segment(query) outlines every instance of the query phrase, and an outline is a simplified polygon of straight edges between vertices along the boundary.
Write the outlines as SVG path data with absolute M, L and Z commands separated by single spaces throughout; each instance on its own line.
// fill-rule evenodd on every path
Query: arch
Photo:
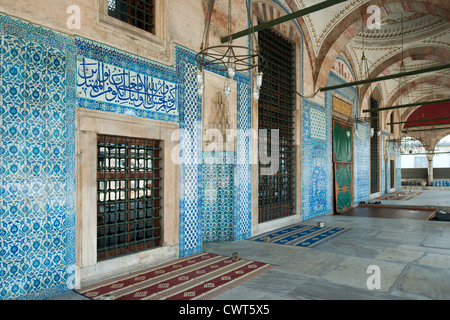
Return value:
M 444 138 L 450 135 L 450 129 L 444 129 L 446 130 L 439 131 L 437 135 L 435 136 L 435 140 L 433 142 L 433 150 L 435 150 L 437 144 Z
M 450 48 L 436 47 L 430 46 L 426 46 L 416 47 L 406 49 L 403 53 L 397 53 L 386 59 L 382 63 L 375 67 L 369 75 L 368 78 L 376 78 L 382 75 L 390 74 L 395 69 L 399 68 L 403 57 L 405 62 L 411 61 L 422 60 L 427 60 L 442 63 L 448 63 L 448 58 L 450 55 Z M 363 84 L 360 89 L 360 103 L 362 103 L 362 100 L 368 96 L 368 92 L 370 88 L 370 84 Z
M 379 85 L 378 84 L 372 92 L 371 97 L 378 100 L 378 102 L 379 102 L 381 106 L 383 101 L 383 96 Z
M 430 128 L 429 124 L 433 124 L 434 128 L 438 129 L 434 131 L 429 133 L 425 133 L 426 141 L 430 146 L 429 150 L 434 150 L 436 144 L 450 129 L 439 130 L 440 126 L 442 128 L 449 128 L 450 119 L 445 119 L 441 121 L 430 121 L 420 122 L 414 125 L 415 126 L 405 127 L 403 125 L 403 130 L 415 130 L 418 128 Z M 415 120 L 420 119 L 424 116 L 424 119 L 443 118 L 450 117 L 450 103 L 439 103 L 434 106 L 424 106 L 418 107 L 406 120 Z M 420 136 L 420 133 L 415 134 Z
M 369 115 L 365 113 L 362 111 L 370 108 L 370 97 L 375 98 L 379 102 L 379 106 L 383 106 L 384 98 L 384 96 L 381 89 L 379 84 L 373 84 L 373 89 L 370 91 L 370 95 L 367 96 L 365 100 L 361 101 L 361 104 L 359 104 L 359 117 L 364 117 Z
M 446 0 L 426 0 L 404 1 L 400 2 L 392 0 L 374 0 L 364 3 L 352 11 L 333 28 L 323 41 L 323 44 L 315 62 L 315 72 L 313 77 L 316 81 L 316 88 L 324 87 L 326 84 L 326 80 L 330 69 L 335 59 L 352 38 L 353 38 L 360 32 L 363 22 L 363 18 L 366 14 L 367 7 L 371 5 L 376 5 L 380 7 L 382 13 L 386 14 L 398 11 L 400 6 L 404 12 L 424 12 L 438 17 L 445 21 L 450 21 L 450 9 L 445 3 Z
M 290 13 L 299 10 L 294 2 L 289 2 L 287 8 L 277 1 L 276 3 L 271 1 L 264 0 L 260 1 L 252 1 L 252 12 L 254 16 L 261 21 L 269 21 Z M 276 31 L 294 43 L 296 47 L 303 51 L 300 55 L 303 59 L 308 59 L 308 57 L 304 57 L 304 49 L 305 35 L 304 28 L 306 28 L 304 22 L 298 20 L 292 20 L 286 23 L 280 24 L 273 27 Z M 304 60 L 302 61 L 298 61 L 304 70 L 301 74 L 298 80 L 302 85 L 302 93 L 308 95 L 312 94 L 313 88 L 307 85 L 313 83 L 311 77 L 312 72 L 309 68 L 311 67 L 311 63 Z M 258 21 L 254 21 L 255 25 Z
M 281 4 L 277 4 L 273 2 L 265 1 L 253 1 L 252 11 L 255 16 L 262 21 L 266 22 L 280 17 L 284 15 L 292 12 L 292 9 L 297 10 L 299 9 L 289 7 L 290 10 L 281 6 Z M 301 43 L 303 37 L 303 33 L 301 25 L 299 25 L 297 20 L 293 20 L 286 23 L 275 25 L 277 26 L 272 27 L 278 32 L 288 39 L 296 43 Z
M 430 101 L 437 100 L 441 100 L 450 98 L 450 93 L 448 94 L 436 94 L 425 96 L 414 101 L 411 102 L 413 103 L 417 103 Z M 419 107 L 410 107 L 404 109 L 400 116 L 400 121 L 407 121 L 408 117 Z M 403 123 L 400 128 L 403 129 L 404 125 Z
M 355 81 L 355 75 L 354 71 L 351 67 L 350 63 L 348 62 L 347 58 L 342 55 L 340 55 L 335 61 L 335 62 L 332 68 L 335 72 L 335 73 L 339 75 L 348 81 Z
M 430 75 L 421 77 L 402 86 L 397 90 L 393 93 L 385 105 L 385 107 L 395 106 L 394 105 L 399 99 L 410 91 L 423 84 L 427 84 L 436 85 L 444 87 L 450 88 L 450 76 L 438 75 L 434 75 Z

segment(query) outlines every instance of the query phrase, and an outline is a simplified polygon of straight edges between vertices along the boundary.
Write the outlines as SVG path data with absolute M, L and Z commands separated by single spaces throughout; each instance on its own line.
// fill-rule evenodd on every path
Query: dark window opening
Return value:
M 271 156 L 271 130 L 279 130 L 279 171 L 273 175 L 261 175 L 261 168 L 265 166 L 269 167 L 272 164 L 259 164 L 259 223 L 288 216 L 295 214 L 294 208 L 295 200 L 294 192 L 295 188 L 295 164 L 294 131 L 295 87 L 295 71 L 294 48 L 292 43 L 274 31 L 267 29 L 258 33 L 261 54 L 267 63 L 264 73 L 264 78 L 260 93 L 259 106 L 259 129 L 267 129 L 267 142 L 263 142 L 267 149 L 266 155 Z
M 393 125 L 394 119 L 394 113 L 392 112 L 390 116 L 390 132 L 393 133 L 394 133 L 394 123 Z
M 154 0 L 108 0 L 108 15 L 118 19 L 136 27 L 151 33 L 155 34 L 155 9 Z
M 394 188 L 395 186 L 395 178 L 396 180 L 395 171 L 395 162 L 394 160 L 390 160 L 390 188 Z
M 379 111 L 371 111 L 371 131 L 373 128 L 373 135 L 370 140 L 370 150 L 371 172 L 370 193 L 376 193 L 380 191 L 380 176 L 379 172 L 380 168 L 379 159 L 379 138 L 378 133 L 380 129 L 379 122 Z M 378 101 L 370 97 L 370 104 L 372 110 L 378 108 Z
M 97 259 L 101 260 L 161 246 L 162 175 L 161 142 L 157 140 L 99 135 L 97 149 Z

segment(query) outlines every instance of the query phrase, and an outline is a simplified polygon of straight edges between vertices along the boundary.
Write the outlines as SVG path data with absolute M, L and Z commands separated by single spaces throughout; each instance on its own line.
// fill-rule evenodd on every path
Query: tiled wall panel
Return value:
M 37 299 L 66 291 L 73 274 L 75 259 L 74 241 L 75 227 L 74 195 L 75 185 L 74 160 L 75 48 L 73 39 L 36 26 L 0 15 L 1 63 L 1 150 L 0 159 L 1 163 L 0 268 L 0 299 Z
M 79 66 L 86 60 L 91 63 L 101 63 L 98 68 L 102 69 L 107 68 L 111 70 L 103 70 L 109 72 L 113 71 L 119 74 L 125 72 L 132 77 L 140 76 L 142 81 L 144 77 L 150 77 L 167 81 L 172 85 L 179 83 L 179 75 L 178 70 L 174 67 L 166 66 L 156 62 L 129 54 L 129 53 L 95 42 L 77 36 L 75 40 L 78 55 L 77 58 Z M 95 89 L 92 84 L 90 89 L 95 91 L 97 98 L 87 98 L 86 88 L 83 70 L 85 69 L 78 67 L 77 88 L 77 107 L 116 113 L 157 120 L 175 122 L 179 121 L 178 109 L 173 110 L 166 112 L 156 112 L 153 108 L 143 107 L 134 107 L 125 99 L 119 103 L 112 99 L 108 102 L 101 90 L 108 90 L 104 75 L 97 76 L 105 82 L 100 84 Z M 123 83 L 117 91 L 124 91 L 123 95 L 126 96 L 126 87 Z M 120 78 L 116 75 L 115 82 L 119 82 Z M 89 66 L 89 71 L 97 67 Z M 136 100 L 145 96 L 141 95 L 140 97 L 135 97 Z
M 251 95 L 250 82 L 249 78 L 241 74 L 236 78 L 238 81 L 237 89 L 238 87 L 237 126 L 237 144 L 235 173 L 235 189 L 236 195 L 234 208 L 236 215 L 234 226 L 234 240 L 236 241 L 251 237 L 251 165 L 250 161 L 251 149 L 251 137 L 250 133 L 251 127 Z
M 179 121 L 181 133 L 180 138 L 181 161 L 180 170 L 180 192 L 179 237 L 179 255 L 182 257 L 197 253 L 202 250 L 203 235 L 202 206 L 202 157 L 201 126 L 201 101 L 197 94 L 196 75 L 197 67 L 193 53 L 187 50 L 181 49 L 176 51 L 176 60 L 177 70 L 181 81 L 180 86 L 180 121 Z
M 302 112 L 303 118 L 302 139 L 302 218 L 305 220 L 333 212 L 333 181 L 332 158 L 332 131 L 331 127 L 332 113 L 332 92 L 328 90 L 325 94 L 325 106 L 320 105 L 305 98 L 303 100 Z M 357 124 L 354 129 L 358 131 L 358 135 L 354 135 L 354 183 L 353 206 L 361 202 L 369 199 L 369 141 L 368 126 L 364 124 Z M 353 114 L 356 115 L 358 107 L 355 88 L 342 88 L 333 92 L 353 103 Z M 329 76 L 327 86 L 345 83 L 346 81 L 332 71 Z
M 179 256 L 183 257 L 200 252 L 204 241 L 213 241 L 214 239 L 233 240 L 249 236 L 251 216 L 250 167 L 249 157 L 250 151 L 250 140 L 246 135 L 250 125 L 250 90 L 248 84 L 249 78 L 241 74 L 236 75 L 238 104 L 238 123 L 237 150 L 229 155 L 235 162 L 211 165 L 204 164 L 210 154 L 202 151 L 201 121 L 202 111 L 202 99 L 198 96 L 196 79 L 197 65 L 194 52 L 180 46 L 175 46 L 175 67 L 168 67 L 86 39 L 77 38 L 78 60 L 84 57 L 142 74 L 179 84 L 178 103 L 179 109 L 177 115 L 155 112 L 133 108 L 118 104 L 86 99 L 80 96 L 77 100 L 78 107 L 130 115 L 152 119 L 180 123 L 180 157 Z
M 233 228 L 235 212 L 234 207 L 234 180 L 235 152 L 203 152 L 203 188 L 202 192 L 203 212 L 203 242 L 216 241 L 231 241 L 234 239 Z
M 331 155 L 332 150 L 331 137 L 331 105 L 324 107 L 306 99 L 303 99 L 302 114 L 303 115 L 302 142 L 302 219 L 306 220 L 332 212 L 332 176 Z M 317 121 L 317 115 L 321 115 L 320 118 L 325 120 Z
M 355 135 L 354 144 L 355 142 L 355 166 L 354 193 L 354 204 L 356 205 L 362 201 L 367 201 L 369 198 L 369 191 L 370 183 L 369 185 L 370 169 L 370 132 L 369 134 L 370 129 L 368 124 L 364 123 L 357 123 L 356 126 L 357 135 Z
M 150 119 L 180 123 L 180 178 L 179 197 L 180 201 L 179 208 L 179 252 L 181 257 L 201 252 L 203 239 L 202 228 L 203 223 L 202 216 L 202 200 L 203 190 L 201 136 L 201 100 L 197 94 L 196 74 L 197 66 L 194 53 L 187 49 L 179 46 L 175 46 L 175 66 L 166 66 L 150 60 L 135 56 L 123 51 L 85 39 L 77 38 L 76 42 L 78 50 L 79 60 L 84 57 L 124 69 L 141 75 L 169 81 L 178 85 L 177 101 L 178 109 L 176 113 L 164 113 L 127 106 L 119 103 L 111 103 L 90 99 L 79 97 L 76 102 L 78 107 L 135 116 Z

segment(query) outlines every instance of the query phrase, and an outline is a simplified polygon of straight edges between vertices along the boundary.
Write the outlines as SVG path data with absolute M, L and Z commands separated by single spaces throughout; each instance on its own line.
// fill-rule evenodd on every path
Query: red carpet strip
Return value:
M 115 300 L 206 300 L 211 299 L 273 268 L 275 266 L 259 262 L 243 260 L 234 261 L 230 258 L 210 253 L 201 253 L 187 257 L 145 270 L 82 288 L 79 293 L 93 299 L 100 300 L 107 296 Z

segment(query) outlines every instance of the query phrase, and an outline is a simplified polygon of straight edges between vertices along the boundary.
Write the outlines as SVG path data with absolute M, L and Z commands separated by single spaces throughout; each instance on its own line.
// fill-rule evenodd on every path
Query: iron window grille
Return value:
M 380 124 L 379 115 L 378 111 L 371 111 L 371 126 L 374 130 L 374 133 L 370 140 L 370 153 L 371 169 L 370 192 L 371 194 L 376 193 L 380 191 L 380 180 L 379 176 L 380 176 L 379 172 L 380 168 L 379 157 L 379 139 L 378 132 L 380 129 Z M 379 104 L 377 100 L 370 98 L 370 105 L 372 109 L 378 108 Z
M 267 155 L 271 155 L 271 129 L 279 130 L 279 171 L 274 175 L 261 176 L 261 167 L 272 165 L 259 164 L 259 222 L 264 222 L 288 216 L 295 214 L 294 210 L 295 162 L 294 135 L 294 110 L 295 106 L 294 49 L 292 43 L 273 30 L 268 29 L 258 32 L 258 37 L 261 53 L 266 63 L 264 71 L 264 80 L 261 89 L 258 109 L 259 129 L 267 129 Z
M 154 0 L 108 0 L 108 15 L 118 19 L 136 27 L 151 33 L 155 34 L 155 7 Z
M 102 260 L 132 253 L 157 247 L 162 244 L 162 228 L 161 224 L 162 206 L 162 150 L 160 141 L 147 139 L 102 135 L 98 135 L 97 158 L 97 260 Z
M 395 162 L 394 160 L 390 160 L 390 188 L 394 188 L 395 186 L 395 181 L 396 177 L 395 172 Z

